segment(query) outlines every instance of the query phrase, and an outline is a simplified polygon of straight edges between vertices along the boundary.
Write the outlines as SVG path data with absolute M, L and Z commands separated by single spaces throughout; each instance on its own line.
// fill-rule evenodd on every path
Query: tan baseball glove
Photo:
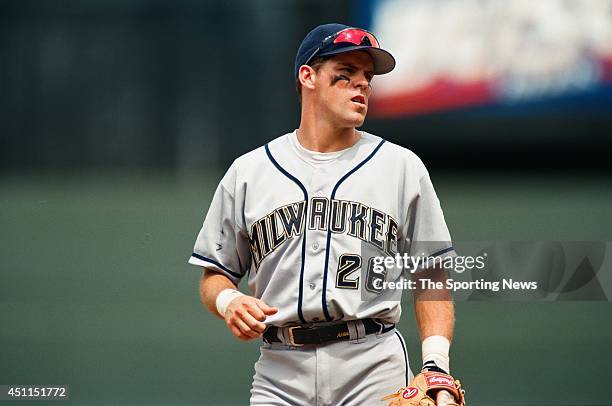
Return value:
M 436 393 L 440 390 L 447 390 L 454 398 L 455 402 L 446 404 L 450 406 L 465 406 L 465 402 L 464 391 L 461 387 L 459 380 L 455 380 L 452 376 L 438 372 L 424 371 L 415 377 L 408 387 L 402 388 L 395 393 L 386 396 L 381 399 L 384 401 L 388 401 L 387 406 L 436 406 Z

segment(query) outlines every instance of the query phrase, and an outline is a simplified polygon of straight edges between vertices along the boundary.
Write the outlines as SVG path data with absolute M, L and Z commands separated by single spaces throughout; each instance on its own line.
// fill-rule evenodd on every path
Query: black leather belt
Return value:
M 350 334 L 347 322 L 320 326 L 315 325 L 287 327 L 287 344 L 295 346 L 321 344 L 338 341 L 346 341 L 350 340 Z M 365 334 L 383 333 L 389 331 L 395 327 L 395 325 L 385 327 L 382 323 L 371 319 L 362 319 L 365 329 Z M 284 342 L 278 336 L 279 327 L 271 326 L 263 333 L 263 339 L 269 343 L 275 343 Z

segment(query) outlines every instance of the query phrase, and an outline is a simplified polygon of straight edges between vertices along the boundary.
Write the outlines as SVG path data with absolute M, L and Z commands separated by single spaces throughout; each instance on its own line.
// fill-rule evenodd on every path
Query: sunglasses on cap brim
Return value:
M 379 42 L 373 34 L 365 30 L 357 28 L 347 28 L 325 38 L 320 45 L 307 60 L 305 64 L 307 64 L 321 51 L 333 44 L 340 44 L 342 43 L 360 46 L 367 46 L 375 48 L 380 48 Z

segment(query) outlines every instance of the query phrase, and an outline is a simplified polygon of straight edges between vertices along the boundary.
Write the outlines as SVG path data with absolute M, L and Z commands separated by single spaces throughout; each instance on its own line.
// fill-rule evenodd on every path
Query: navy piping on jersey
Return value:
M 303 290 L 303 284 L 305 263 L 306 241 L 306 226 L 303 230 L 302 243 L 301 264 L 299 284 L 299 293 L 297 313 L 299 318 L 302 323 L 306 323 L 302 312 Z M 265 147 L 266 154 L 275 167 L 283 174 L 299 186 L 303 193 L 305 202 L 304 214 L 304 218 L 307 219 L 308 211 L 308 194 L 306 189 L 302 183 L 296 178 L 279 165 L 270 152 L 268 144 L 266 144 Z
M 386 327 L 382 327 L 384 328 L 382 329 L 380 334 L 383 334 L 390 331 L 395 328 L 395 324 L 393 324 L 391 325 Z
M 436 257 L 446 253 L 454 250 L 454 247 L 452 246 L 447 248 L 446 248 L 436 252 L 430 255 L 430 257 Z
M 322 304 L 323 312 L 327 321 L 332 321 L 332 319 L 328 312 L 326 298 L 326 288 L 329 260 L 331 236 L 331 216 L 329 216 L 329 220 L 326 247 L 326 253 L 323 277 Z M 335 195 L 338 188 L 344 181 L 366 163 L 376 154 L 386 140 L 381 140 L 374 150 L 360 163 L 347 173 L 337 182 L 332 191 L 330 202 L 335 198 Z
M 240 279 L 243 275 L 237 273 L 230 270 L 226 267 L 220 263 L 210 258 L 201 255 L 196 253 L 192 253 L 192 256 L 203 261 L 212 263 L 218 267 L 236 278 Z
M 405 386 L 409 386 L 409 376 L 408 361 L 406 349 L 405 344 L 403 339 L 398 331 L 394 331 L 397 336 L 401 344 L 405 361 Z

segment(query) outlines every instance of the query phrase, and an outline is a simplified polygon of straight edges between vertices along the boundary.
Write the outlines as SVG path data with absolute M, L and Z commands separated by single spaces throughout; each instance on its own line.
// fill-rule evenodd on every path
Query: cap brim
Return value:
M 369 53 L 373 60 L 374 70 L 374 74 L 377 75 L 385 74 L 391 72 L 394 68 L 396 64 L 394 57 L 386 50 L 369 46 L 353 45 L 352 46 L 344 47 L 317 54 L 317 56 L 330 56 L 349 52 L 360 51 L 364 51 Z

